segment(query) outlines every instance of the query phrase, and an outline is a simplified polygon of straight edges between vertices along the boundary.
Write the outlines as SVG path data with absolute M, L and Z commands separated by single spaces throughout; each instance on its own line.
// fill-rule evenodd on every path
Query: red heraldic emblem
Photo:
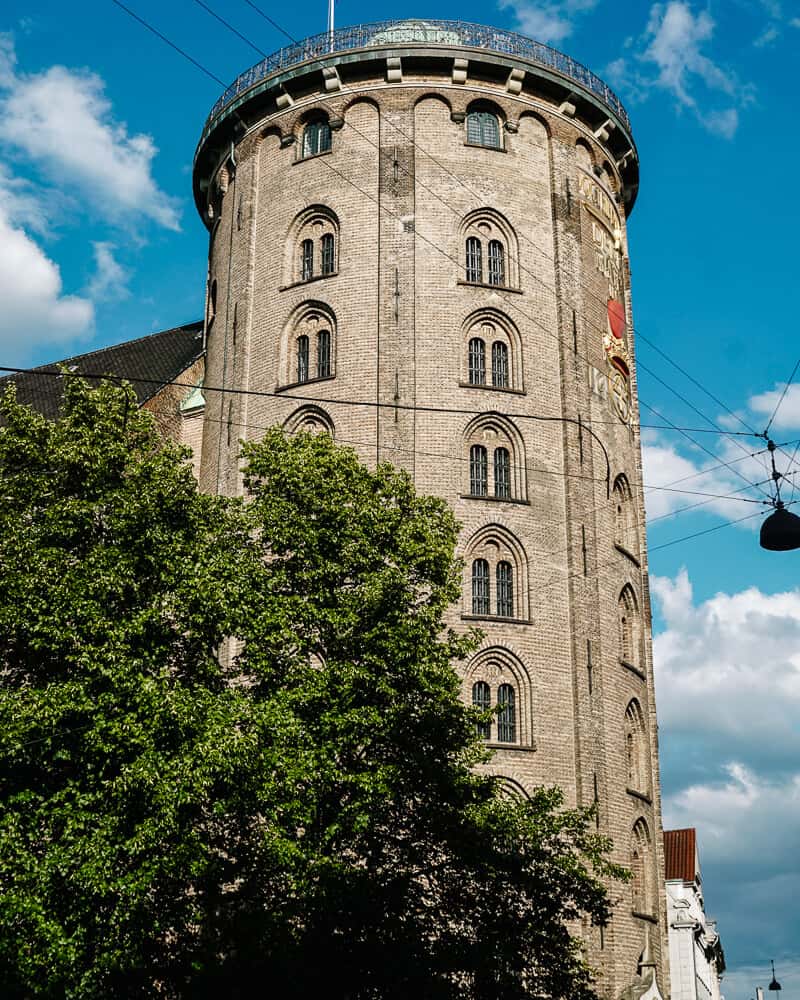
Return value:
M 614 299 L 609 299 L 607 305 L 608 331 L 602 340 L 609 366 L 609 384 L 616 411 L 622 420 L 627 423 L 630 416 L 629 374 L 630 376 L 629 355 L 625 336 L 627 328 L 625 305 Z

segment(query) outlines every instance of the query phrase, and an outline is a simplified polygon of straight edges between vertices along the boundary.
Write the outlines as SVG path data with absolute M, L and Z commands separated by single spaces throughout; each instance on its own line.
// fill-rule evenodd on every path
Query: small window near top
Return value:
M 334 273 L 335 269 L 335 240 L 333 234 L 327 233 L 322 236 L 321 243 L 321 271 L 323 275 L 328 275 Z
M 304 334 L 297 338 L 297 382 L 306 382 L 309 378 L 309 337 Z
M 313 276 L 313 259 L 314 251 L 313 240 L 309 239 L 302 240 L 301 253 L 301 272 L 302 280 L 310 280 Z
M 318 333 L 317 350 L 317 377 L 322 378 L 331 376 L 331 335 L 329 330 L 323 329 Z
M 303 131 L 302 152 L 302 158 L 314 156 L 331 149 L 331 132 L 330 125 L 324 121 L 317 121 L 308 123 Z
M 474 145 L 497 149 L 501 148 L 499 123 L 496 115 L 487 111 L 470 111 L 466 118 L 466 127 L 467 143 Z

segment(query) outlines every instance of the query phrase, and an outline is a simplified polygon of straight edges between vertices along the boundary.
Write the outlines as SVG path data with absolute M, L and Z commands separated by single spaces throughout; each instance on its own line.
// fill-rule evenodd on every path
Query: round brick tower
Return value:
M 614 841 L 614 858 L 634 870 L 632 884 L 611 886 L 615 917 L 605 931 L 580 927 L 605 997 L 668 996 L 662 838 L 636 382 L 626 230 L 638 187 L 638 159 L 625 109 L 607 85 L 569 57 L 517 34 L 458 22 L 398 21 L 342 29 L 285 48 L 244 73 L 217 102 L 205 125 L 194 162 L 195 203 L 210 231 L 206 385 L 245 392 L 208 392 L 200 476 L 204 490 L 233 494 L 240 490 L 238 439 L 258 438 L 269 425 L 325 431 L 356 450 L 366 464 L 387 460 L 410 471 L 419 491 L 444 496 L 462 524 L 463 598 L 450 615 L 455 627 L 479 626 L 486 636 L 479 652 L 461 667 L 465 700 L 496 710 L 482 735 L 495 751 L 491 768 L 512 795 L 541 784 L 561 786 L 570 805 L 597 804 L 598 828 Z

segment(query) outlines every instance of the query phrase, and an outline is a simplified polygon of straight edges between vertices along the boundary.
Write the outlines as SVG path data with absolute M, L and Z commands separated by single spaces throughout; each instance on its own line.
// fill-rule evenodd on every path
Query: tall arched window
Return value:
M 473 445 L 470 450 L 470 494 L 473 496 L 486 496 L 488 491 L 488 466 L 487 449 L 480 445 Z
M 483 278 L 482 263 L 482 246 L 479 238 L 473 236 L 466 239 L 466 281 L 471 282 L 482 282 Z
M 509 388 L 509 372 L 508 349 L 507 344 L 501 341 L 495 341 L 492 345 L 492 386 L 499 388 Z
M 632 836 L 630 866 L 632 874 L 631 889 L 632 907 L 633 913 L 650 916 L 654 913 L 654 897 L 652 881 L 652 849 L 649 831 L 645 819 L 641 818 L 635 822 Z
M 506 561 L 499 561 L 496 568 L 496 591 L 497 615 L 501 617 L 513 617 L 514 613 L 513 580 L 513 569 L 510 563 Z
M 486 346 L 484 341 L 480 338 L 471 338 L 469 342 L 468 351 L 468 376 L 470 385 L 486 385 Z
M 631 666 L 638 668 L 640 651 L 639 647 L 640 643 L 638 609 L 635 596 L 630 585 L 626 585 L 621 592 L 618 603 L 619 654 L 622 661 Z
M 627 788 L 645 794 L 649 793 L 647 737 L 643 711 L 640 704 L 636 699 L 632 699 L 626 709 L 624 726 L 627 769 Z
M 491 707 L 491 694 L 489 684 L 484 681 L 477 681 L 472 688 L 472 694 L 473 706 L 480 711 L 489 711 Z M 477 734 L 483 738 L 489 740 L 491 733 L 491 724 L 489 720 L 476 722 L 476 728 Z
M 516 716 L 514 688 L 508 684 L 502 684 L 498 689 L 497 742 L 512 743 L 516 742 Z
M 488 250 L 488 283 L 495 285 L 505 285 L 505 257 L 503 244 L 498 240 L 494 239 L 489 241 Z
M 303 239 L 301 246 L 301 276 L 302 280 L 308 280 L 313 277 L 313 265 L 314 247 L 313 240 L 309 239 Z
M 510 457 L 509 450 L 503 447 L 495 448 L 494 455 L 494 494 L 497 499 L 511 499 L 511 480 Z
M 495 149 L 501 148 L 499 123 L 497 115 L 489 111 L 481 110 L 470 110 L 466 117 L 466 127 L 467 143 Z
M 330 331 L 326 329 L 319 330 L 317 341 L 317 377 L 322 378 L 331 376 L 331 336 Z
M 333 233 L 325 233 L 321 239 L 321 273 L 326 276 L 335 272 L 335 241 Z
M 633 556 L 637 556 L 636 529 L 636 518 L 630 486 L 627 479 L 623 474 L 615 479 L 612 498 L 614 504 L 615 528 L 615 542 Z
M 303 382 L 308 381 L 309 377 L 309 337 L 304 334 L 298 337 L 296 342 L 297 364 L 297 382 Z
M 313 156 L 331 149 L 331 129 L 327 121 L 320 120 L 307 123 L 303 132 L 302 147 L 302 158 Z
M 472 614 L 477 615 L 488 615 L 490 608 L 489 583 L 489 565 L 486 559 L 475 559 L 472 565 Z

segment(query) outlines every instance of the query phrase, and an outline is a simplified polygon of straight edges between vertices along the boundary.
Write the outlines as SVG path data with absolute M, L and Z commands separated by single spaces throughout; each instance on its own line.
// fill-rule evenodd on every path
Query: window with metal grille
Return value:
M 331 334 L 329 330 L 324 329 L 318 332 L 317 345 L 317 376 L 321 378 L 331 376 Z
M 309 378 L 309 339 L 307 335 L 303 334 L 297 338 L 297 382 L 306 382 Z
M 496 595 L 497 615 L 503 617 L 513 617 L 514 610 L 512 568 L 510 562 L 502 561 L 497 564 L 496 571 Z
M 488 615 L 490 610 L 489 583 L 489 563 L 483 559 L 473 560 L 472 569 L 472 614 L 477 615 Z
M 486 385 L 486 346 L 484 341 L 479 338 L 473 338 L 469 341 L 468 354 L 468 375 L 469 383 L 473 385 Z
M 499 686 L 498 693 L 497 736 L 498 742 L 512 743 L 516 741 L 515 692 L 513 687 L 507 683 Z
M 509 369 L 508 346 L 504 343 L 500 341 L 495 341 L 492 346 L 492 385 L 499 388 L 509 388 Z
M 478 445 L 472 445 L 470 449 L 470 494 L 473 496 L 486 496 L 488 492 L 488 465 L 487 450 L 484 446 Z
M 482 248 L 481 241 L 476 237 L 469 237 L 466 242 L 466 280 L 469 282 L 482 282 Z
M 489 684 L 483 681 L 479 681 L 474 684 L 472 688 L 472 696 L 473 706 L 480 711 L 488 711 L 491 707 L 491 696 Z M 491 734 L 491 723 L 488 721 L 480 721 L 476 723 L 476 731 L 479 736 L 488 740 Z
M 466 131 L 468 143 L 496 149 L 501 148 L 499 124 L 497 116 L 489 111 L 470 111 L 466 118 Z
M 321 272 L 324 276 L 335 272 L 335 243 L 333 234 L 327 233 L 322 236 L 321 243 Z
M 316 155 L 331 149 L 331 130 L 328 122 L 318 121 L 309 123 L 305 128 L 303 135 L 302 152 L 302 158 Z
M 510 455 L 509 450 L 503 447 L 497 447 L 494 452 L 494 494 L 496 498 L 503 499 L 511 499 Z
M 488 283 L 495 285 L 505 285 L 505 272 L 504 249 L 503 244 L 498 240 L 490 240 L 488 248 Z
M 313 275 L 313 241 L 309 239 L 302 240 L 301 251 L 301 276 L 302 280 L 309 280 Z

